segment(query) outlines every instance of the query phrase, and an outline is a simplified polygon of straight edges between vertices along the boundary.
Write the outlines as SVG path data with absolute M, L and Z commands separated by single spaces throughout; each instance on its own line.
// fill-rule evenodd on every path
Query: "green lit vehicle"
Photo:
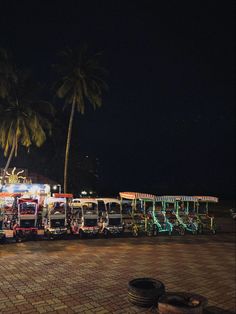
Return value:
M 198 223 L 198 219 L 195 213 L 196 204 L 196 200 L 191 196 L 172 196 L 175 200 L 175 213 L 178 221 L 187 233 L 188 232 L 189 232 L 193 234 L 197 234 L 198 232 L 199 225 Z
M 122 213 L 123 221 L 125 225 L 125 230 L 131 232 L 133 236 L 137 236 L 141 234 L 152 235 L 153 233 L 153 221 L 152 216 L 148 213 L 148 209 L 151 204 L 152 208 L 155 204 L 156 196 L 150 194 L 131 192 L 120 192 L 121 203 L 122 207 Z
M 166 215 L 166 213 L 164 209 L 163 202 L 164 201 L 160 200 L 160 196 L 159 198 L 158 196 L 154 204 L 153 203 L 153 207 L 148 209 L 148 215 L 151 215 L 153 224 L 152 227 L 152 235 L 155 236 L 156 236 L 162 233 L 166 233 L 169 235 L 171 235 L 173 231 L 173 226 L 171 222 L 168 219 Z
M 174 232 L 179 234 L 180 235 L 184 235 L 185 233 L 185 226 L 183 222 L 180 218 L 177 212 L 176 205 L 176 196 L 172 196 L 168 195 L 166 196 L 162 196 L 158 197 L 158 201 L 161 201 L 162 203 L 162 210 L 165 214 L 165 218 L 168 223 L 171 224 L 172 227 L 171 232 Z

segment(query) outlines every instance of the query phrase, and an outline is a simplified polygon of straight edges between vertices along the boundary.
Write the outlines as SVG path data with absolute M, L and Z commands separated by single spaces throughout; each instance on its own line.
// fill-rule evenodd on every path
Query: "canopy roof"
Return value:
M 120 200 L 119 200 L 115 198 L 98 198 L 95 200 L 100 201 L 104 201 L 105 204 L 110 203 L 115 203 L 120 204 Z
M 135 192 L 120 192 L 119 194 L 121 198 L 129 199 L 133 200 L 134 199 L 153 200 L 156 200 L 157 198 L 157 196 L 150 194 Z
M 200 201 L 205 202 L 212 202 L 216 203 L 220 200 L 216 197 L 210 196 L 193 196 L 194 200 L 195 198 L 196 200 L 202 202 Z
M 197 200 L 193 196 L 173 195 L 166 195 L 164 196 L 159 196 L 157 197 L 157 201 L 164 201 L 168 202 L 183 201 L 196 202 Z

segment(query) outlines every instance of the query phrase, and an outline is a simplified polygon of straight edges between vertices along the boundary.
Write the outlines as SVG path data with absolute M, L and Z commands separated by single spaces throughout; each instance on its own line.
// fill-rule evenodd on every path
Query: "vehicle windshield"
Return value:
M 202 202 L 199 202 L 198 205 L 199 205 L 198 208 L 198 213 L 201 214 L 206 214 L 207 210 L 206 209 L 206 203 Z
M 89 203 L 87 203 L 82 206 L 83 210 L 83 214 L 86 215 L 97 215 L 97 209 L 98 211 L 97 204 L 88 202 Z
M 84 226 L 88 227 L 92 227 L 97 226 L 97 219 L 85 219 L 84 222 Z
M 53 205 L 52 210 L 51 208 L 51 213 L 52 215 L 57 214 L 65 214 L 66 210 L 66 204 L 63 202 L 55 202 Z
M 104 201 L 100 200 L 98 200 L 98 210 L 99 212 L 103 212 L 106 211 L 106 207 Z
M 180 216 L 185 216 L 186 214 L 187 205 L 183 202 L 181 202 L 177 204 L 178 208 L 177 206 L 178 210 L 179 217 Z
M 28 219 L 24 220 L 20 220 L 20 227 L 23 228 L 30 228 L 35 227 L 35 220 L 33 219 Z
M 132 214 L 132 208 L 131 203 L 123 203 L 122 206 L 122 214 L 127 216 L 131 216 Z
M 53 228 L 57 228 L 64 227 L 65 225 L 65 219 L 51 219 L 51 227 Z
M 166 203 L 166 210 L 167 210 L 171 211 L 175 209 L 175 204 L 173 203 Z
M 77 208 L 73 210 L 73 217 L 77 219 L 81 218 L 82 216 L 82 209 L 81 208 Z
M 113 202 L 107 204 L 107 209 L 109 214 L 120 214 L 121 210 L 120 209 L 120 204 Z
M 121 219 L 119 218 L 109 218 L 109 225 L 113 226 L 117 226 L 121 225 Z
M 165 217 L 161 211 L 156 211 L 155 214 L 155 218 L 160 222 L 164 222 L 165 218 Z
M 137 213 L 144 213 L 144 204 L 140 201 L 137 200 L 136 203 L 136 205 L 134 209 L 134 214 Z
M 20 214 L 23 215 L 34 215 L 36 212 L 36 203 L 30 202 L 23 202 L 25 203 L 20 203 L 19 206 Z

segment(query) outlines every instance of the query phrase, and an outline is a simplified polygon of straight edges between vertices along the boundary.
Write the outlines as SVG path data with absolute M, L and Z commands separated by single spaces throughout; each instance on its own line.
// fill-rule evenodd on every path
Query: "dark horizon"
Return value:
M 106 79 L 110 90 L 104 94 L 102 107 L 94 112 L 89 105 L 84 116 L 76 116 L 73 132 L 73 143 L 70 153 L 70 190 L 77 192 L 82 186 L 78 169 L 78 156 L 85 153 L 98 158 L 101 164 L 101 178 L 97 190 L 101 193 L 113 194 L 127 190 L 158 194 L 206 194 L 235 199 L 235 112 L 234 77 L 235 55 L 233 1 L 225 3 L 207 1 L 195 3 L 171 1 L 165 4 L 148 1 L 140 4 L 133 0 L 126 3 L 122 1 L 106 1 L 94 2 L 68 1 L 64 4 L 53 1 L 49 3 L 38 1 L 31 3 L 25 0 L 20 2 L 8 1 L 3 4 L 0 17 L 0 47 L 11 50 L 19 67 L 32 68 L 35 78 L 43 82 L 49 89 L 43 96 L 52 101 L 51 89 L 53 74 L 51 70 L 51 64 L 55 63 L 57 52 L 67 46 L 73 46 L 87 42 L 91 52 L 104 51 L 100 62 L 110 72 Z M 65 138 L 68 122 L 68 111 L 58 114 L 59 127 L 54 138 L 48 140 L 41 149 L 32 147 L 27 155 L 25 149 L 20 149 L 19 156 L 12 161 L 12 166 L 22 167 L 49 177 L 62 183 L 64 160 Z M 0 160 L 0 167 L 4 167 L 6 160 L 1 149 Z M 61 106 L 61 102 L 56 101 L 55 106 Z

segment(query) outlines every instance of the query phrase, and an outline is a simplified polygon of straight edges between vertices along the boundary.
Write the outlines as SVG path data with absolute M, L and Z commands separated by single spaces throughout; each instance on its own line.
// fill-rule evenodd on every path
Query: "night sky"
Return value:
M 235 138 L 234 86 L 233 82 L 235 66 L 234 29 L 234 2 L 229 1 L 93 1 L 1 1 L 0 26 L 0 46 L 11 50 L 19 67 L 31 67 L 35 77 L 49 87 L 43 96 L 52 101 L 51 83 L 53 76 L 51 66 L 56 60 L 57 52 L 67 46 L 76 46 L 86 42 L 92 52 L 103 51 L 101 63 L 109 72 L 106 79 L 110 90 L 104 94 L 103 107 L 95 111 L 89 108 L 84 116 L 76 116 L 73 132 L 73 144 L 70 157 L 71 188 L 75 191 L 81 186 L 79 171 L 75 171 L 78 156 L 83 153 L 99 158 L 100 164 L 101 180 L 97 190 L 104 194 L 115 194 L 121 191 L 135 191 L 158 194 L 208 194 L 228 198 L 234 196 Z M 41 150 L 33 148 L 27 156 L 25 150 L 21 149 L 18 157 L 12 162 L 12 166 L 25 167 L 34 172 L 40 172 L 55 180 L 62 180 L 65 134 L 68 121 L 68 111 L 64 112 L 58 119 L 54 139 L 50 139 Z M 4 167 L 5 159 L 1 150 L 0 165 Z M 54 103 L 58 108 L 62 104 L 54 99 Z

